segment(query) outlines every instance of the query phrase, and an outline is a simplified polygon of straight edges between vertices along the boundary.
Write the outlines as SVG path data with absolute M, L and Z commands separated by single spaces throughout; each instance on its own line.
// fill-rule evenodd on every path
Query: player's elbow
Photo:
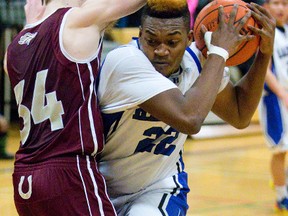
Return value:
M 232 126 L 238 129 L 244 129 L 248 127 L 250 125 L 251 119 L 245 120 L 246 119 L 241 119 L 232 123 L 231 124 Z
M 204 121 L 204 119 L 202 118 L 196 117 L 192 117 L 194 118 L 186 118 L 185 121 L 183 121 L 179 127 L 179 131 L 186 134 L 190 135 L 197 134 L 199 132 Z

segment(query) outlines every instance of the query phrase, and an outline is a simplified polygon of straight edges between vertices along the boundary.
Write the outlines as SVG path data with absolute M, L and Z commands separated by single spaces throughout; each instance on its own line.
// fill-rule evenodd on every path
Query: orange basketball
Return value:
M 204 7 L 200 12 L 197 17 L 195 21 L 194 28 L 194 37 L 196 44 L 197 48 L 201 51 L 204 56 L 207 57 L 207 49 L 205 43 L 204 38 L 200 30 L 202 24 L 204 24 L 207 29 L 212 32 L 216 30 L 218 25 L 218 9 L 221 4 L 223 6 L 224 12 L 227 21 L 227 23 L 234 4 L 238 4 L 238 10 L 234 24 L 236 25 L 245 15 L 249 9 L 244 1 L 238 0 L 214 0 Z M 239 47 L 237 52 L 233 55 L 229 57 L 229 58 L 226 62 L 226 66 L 234 66 L 243 63 L 253 56 L 257 49 L 259 45 L 260 36 L 259 38 L 258 34 L 255 39 L 247 42 L 243 42 Z M 244 35 L 248 35 L 253 34 L 248 28 L 248 24 L 249 25 L 257 27 L 257 24 L 254 19 L 250 17 L 245 25 L 242 29 L 240 33 Z

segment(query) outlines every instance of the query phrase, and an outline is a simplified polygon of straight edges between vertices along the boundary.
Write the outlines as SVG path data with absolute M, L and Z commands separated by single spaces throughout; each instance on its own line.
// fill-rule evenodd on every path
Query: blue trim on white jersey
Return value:
M 119 112 L 111 114 L 106 114 L 102 112 L 102 116 L 104 128 L 104 134 L 105 140 L 107 139 L 108 135 L 109 135 L 115 132 L 118 126 L 118 124 L 121 119 L 124 112 L 124 111 L 120 112 Z
M 176 185 L 175 191 L 174 189 L 170 194 L 166 193 L 164 194 L 159 204 L 158 208 L 162 215 L 165 216 L 186 216 L 187 212 L 187 211 L 189 207 L 187 203 L 187 195 L 190 191 L 187 184 L 188 178 L 188 176 L 186 172 L 182 172 L 172 177 Z
M 140 49 L 140 47 L 139 38 L 137 37 L 132 37 L 132 39 L 136 41 L 138 49 Z
M 159 204 L 158 208 L 163 216 L 176 216 L 174 215 L 186 216 L 187 211 L 189 207 L 187 201 L 187 194 L 188 194 L 190 190 L 188 184 L 188 175 L 184 170 L 184 166 L 182 154 L 182 151 L 179 152 L 180 157 L 179 162 L 177 162 L 178 171 L 179 173 L 178 174 L 173 176 L 173 180 L 175 184 L 175 187 L 170 194 L 167 193 L 163 194 L 162 198 Z
M 269 93 L 268 95 L 264 96 L 264 97 L 263 101 L 266 108 L 266 132 L 271 138 L 275 144 L 275 145 L 279 144 L 282 137 L 284 131 L 283 129 L 283 125 L 280 107 L 279 102 L 277 96 L 273 93 Z
M 267 135 L 271 138 L 275 145 L 279 145 L 284 132 L 283 126 L 283 122 L 281 112 L 280 106 L 278 98 L 268 86 L 265 82 L 264 90 L 265 89 L 267 93 L 268 94 L 263 97 L 263 102 L 266 109 L 266 126 L 265 131 Z M 272 59 L 271 70 L 274 75 L 277 76 L 275 72 L 275 68 L 273 58 Z
M 197 66 L 199 73 L 201 73 L 202 69 L 201 63 L 200 62 L 197 56 L 190 47 L 187 47 L 186 50 L 191 56 L 194 60 Z

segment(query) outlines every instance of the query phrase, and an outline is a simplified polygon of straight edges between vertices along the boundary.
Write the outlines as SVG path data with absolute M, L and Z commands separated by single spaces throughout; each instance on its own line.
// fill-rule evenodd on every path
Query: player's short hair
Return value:
M 141 24 L 142 26 L 144 22 L 147 17 L 153 17 L 163 19 L 183 18 L 183 20 L 188 32 L 190 29 L 190 14 L 186 0 L 148 0 L 146 5 L 144 7 L 141 16 Z

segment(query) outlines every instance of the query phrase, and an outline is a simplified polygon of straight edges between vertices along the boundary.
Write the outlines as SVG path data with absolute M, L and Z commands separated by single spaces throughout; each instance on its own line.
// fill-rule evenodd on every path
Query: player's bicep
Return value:
M 184 113 L 182 109 L 184 107 L 183 104 L 185 102 L 185 98 L 181 91 L 177 88 L 167 90 L 160 93 L 154 96 L 148 100 L 143 103 L 139 105 L 142 109 L 149 113 L 154 117 L 172 126 L 173 127 L 177 128 L 176 124 L 179 124 L 182 120 L 180 119 L 185 119 L 188 117 L 184 115 Z

